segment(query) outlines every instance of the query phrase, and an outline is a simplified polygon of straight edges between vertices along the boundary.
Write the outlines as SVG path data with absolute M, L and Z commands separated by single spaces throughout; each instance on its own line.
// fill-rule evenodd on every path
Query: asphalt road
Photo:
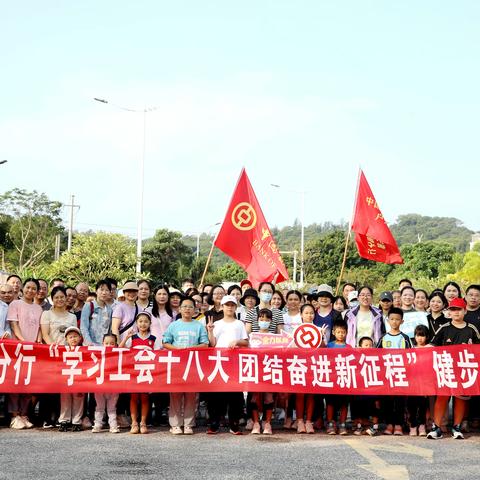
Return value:
M 324 479 L 378 479 L 395 480 L 448 478 L 463 480 L 480 478 L 480 434 L 471 435 L 463 441 L 456 441 L 450 438 L 434 441 L 419 437 L 354 437 L 330 437 L 325 434 L 299 435 L 279 430 L 272 437 L 246 435 L 237 437 L 224 432 L 215 436 L 206 435 L 203 428 L 193 436 L 173 436 L 164 428 L 151 429 L 151 434 L 140 435 L 81 432 L 77 433 L 63 433 L 38 429 L 17 432 L 4 427 L 0 431 L 0 479 L 41 479 L 45 478 L 66 480 L 95 479 L 165 478 L 172 479 L 281 479 L 285 478 Z

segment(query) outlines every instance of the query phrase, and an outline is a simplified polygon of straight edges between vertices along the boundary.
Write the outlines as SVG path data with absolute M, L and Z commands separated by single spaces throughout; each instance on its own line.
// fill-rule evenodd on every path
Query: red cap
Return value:
M 251 286 L 252 286 L 252 284 L 250 280 L 246 279 L 245 279 L 240 282 L 240 286 L 242 287 L 247 284 Z
M 460 298 L 456 297 L 458 298 L 453 298 L 450 302 L 448 308 L 455 308 L 466 309 L 466 305 L 467 307 L 465 300 L 462 298 Z

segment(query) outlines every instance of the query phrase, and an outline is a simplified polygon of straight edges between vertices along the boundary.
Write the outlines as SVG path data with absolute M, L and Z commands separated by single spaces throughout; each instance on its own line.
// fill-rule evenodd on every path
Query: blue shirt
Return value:
M 163 343 L 167 343 L 180 348 L 186 348 L 209 343 L 206 329 L 201 323 L 195 320 L 188 322 L 179 319 L 179 320 L 172 322 L 167 329 L 163 336 Z
M 377 345 L 377 348 L 387 348 L 398 349 L 413 348 L 409 336 L 401 332 L 399 334 L 393 335 L 389 333 L 384 334 L 380 339 Z
M 335 341 L 332 341 L 327 344 L 327 348 L 346 348 L 347 346 L 347 344 L 346 343 L 342 344 L 336 344 Z
M 93 312 L 92 309 L 91 302 L 86 302 L 82 309 L 80 324 L 80 328 L 85 344 L 96 345 L 102 345 L 103 341 L 103 336 L 111 330 L 112 316 L 112 306 L 107 304 L 102 308 L 95 299 L 93 302 Z

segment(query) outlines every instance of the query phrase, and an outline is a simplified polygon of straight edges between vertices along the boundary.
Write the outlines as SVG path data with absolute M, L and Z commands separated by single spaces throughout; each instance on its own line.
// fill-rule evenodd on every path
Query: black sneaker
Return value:
M 61 422 L 58 430 L 60 431 L 58 432 L 67 432 L 69 429 L 69 423 L 67 422 Z
M 427 438 L 430 439 L 439 439 L 443 438 L 443 436 L 441 428 L 433 424 L 432 426 L 432 430 L 427 434 Z
M 454 425 L 452 428 L 452 437 L 455 439 L 464 439 L 464 436 L 462 432 L 461 431 L 461 426 L 460 424 L 458 425 Z
M 44 421 L 43 424 L 43 429 L 50 429 L 55 427 L 55 423 L 51 421 Z
M 77 432 L 82 431 L 82 425 L 80 424 L 73 424 L 72 427 L 72 432 Z

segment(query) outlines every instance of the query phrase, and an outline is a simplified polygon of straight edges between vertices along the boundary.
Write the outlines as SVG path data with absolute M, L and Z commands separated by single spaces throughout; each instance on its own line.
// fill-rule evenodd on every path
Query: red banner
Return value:
M 241 173 L 221 228 L 214 242 L 216 246 L 237 263 L 248 273 L 248 277 L 255 286 L 264 281 L 274 281 L 278 283 L 288 279 L 288 273 L 282 259 L 277 246 L 273 238 L 254 191 L 244 168 Z
M 70 348 L 2 340 L 0 344 L 0 392 L 30 393 L 103 392 L 176 392 L 237 391 L 390 395 L 480 395 L 479 369 L 480 345 L 469 345 L 401 350 L 377 349 L 215 349 L 211 348 L 159 351 L 94 346 Z
M 379 206 L 362 170 L 360 174 L 355 205 L 355 211 L 354 218 L 351 229 L 355 232 L 355 239 L 359 255 L 364 258 L 375 261 L 391 264 L 399 264 L 403 263 L 397 244 L 380 210 Z

